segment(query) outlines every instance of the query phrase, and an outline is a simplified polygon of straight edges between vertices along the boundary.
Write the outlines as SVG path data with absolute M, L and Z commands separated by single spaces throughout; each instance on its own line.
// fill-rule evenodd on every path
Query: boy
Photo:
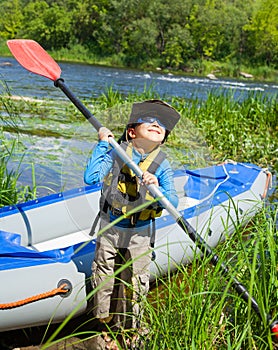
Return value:
M 133 104 L 129 122 L 121 139 L 121 145 L 134 162 L 139 165 L 143 173 L 141 182 L 116 154 L 115 150 L 109 148 L 109 137 L 113 137 L 111 131 L 103 126 L 99 131 L 99 141 L 92 154 L 84 174 L 84 181 L 88 184 L 94 184 L 105 179 L 100 204 L 100 228 L 103 228 L 125 214 L 123 218 L 97 238 L 97 246 L 92 269 L 92 284 L 95 289 L 101 283 L 101 287 L 94 297 L 95 315 L 99 321 L 117 329 L 124 328 L 138 328 L 140 320 L 140 299 L 148 293 L 149 284 L 151 256 L 150 241 L 153 234 L 155 218 L 161 215 L 162 211 L 159 201 L 155 201 L 144 185 L 153 184 L 158 186 L 163 195 L 176 207 L 178 203 L 178 199 L 173 182 L 173 172 L 165 155 L 160 149 L 160 145 L 164 143 L 167 137 L 180 118 L 179 113 L 169 105 L 159 100 L 150 100 Z M 119 275 L 113 276 L 117 268 L 126 261 L 133 262 Z M 136 210 L 140 205 L 140 209 Z

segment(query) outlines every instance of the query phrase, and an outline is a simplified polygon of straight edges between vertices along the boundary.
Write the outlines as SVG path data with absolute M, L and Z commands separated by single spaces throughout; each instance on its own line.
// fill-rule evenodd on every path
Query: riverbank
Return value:
M 76 46 L 71 49 L 62 49 L 58 51 L 48 51 L 51 56 L 57 61 L 71 63 L 78 63 L 94 65 L 117 68 L 135 69 L 150 72 L 158 72 L 176 75 L 192 76 L 197 77 L 207 77 L 213 80 L 218 78 L 227 79 L 236 79 L 244 81 L 258 81 L 272 83 L 278 82 L 278 70 L 266 65 L 257 67 L 252 65 L 229 62 L 221 62 L 205 60 L 188 61 L 183 70 L 177 70 L 170 67 L 160 67 L 154 64 L 153 65 L 129 66 L 125 66 L 119 56 L 115 55 L 103 57 L 98 56 L 81 46 Z M 12 57 L 8 48 L 6 42 L 0 41 L 0 56 L 5 57 Z

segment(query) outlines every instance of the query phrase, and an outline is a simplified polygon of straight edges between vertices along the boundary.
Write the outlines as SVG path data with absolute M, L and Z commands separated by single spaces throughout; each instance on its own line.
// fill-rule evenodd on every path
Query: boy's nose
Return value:
M 159 127 L 160 126 L 156 120 L 151 124 L 156 126 Z

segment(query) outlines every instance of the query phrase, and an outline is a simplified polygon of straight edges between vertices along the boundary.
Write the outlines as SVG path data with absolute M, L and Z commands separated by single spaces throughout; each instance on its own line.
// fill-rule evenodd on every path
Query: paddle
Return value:
M 7 44 L 11 52 L 20 64 L 26 69 L 34 73 L 45 77 L 53 81 L 55 86 L 60 88 L 64 93 L 73 103 L 93 126 L 97 131 L 103 126 L 78 99 L 74 95 L 66 85 L 61 77 L 61 70 L 59 66 L 47 52 L 36 42 L 32 40 L 19 39 L 17 40 L 8 40 Z M 211 261 L 215 266 L 218 265 L 219 257 L 213 253 L 212 249 L 204 240 L 184 218 L 174 206 L 166 199 L 158 188 L 154 184 L 146 186 L 154 198 L 158 198 L 163 207 L 171 214 L 183 231 L 188 234 L 190 238 L 202 252 L 206 256 L 210 257 Z M 278 321 L 270 323 L 272 318 L 268 315 L 262 315 L 259 307 L 255 299 L 250 295 L 246 289 L 235 277 L 231 277 L 228 268 L 225 264 L 221 263 L 220 268 L 221 273 L 225 276 L 231 278 L 233 287 L 245 302 L 250 302 L 253 309 L 262 320 L 266 320 L 270 327 L 271 332 L 274 334 L 278 331 Z M 130 167 L 139 179 L 142 179 L 143 172 L 140 168 L 126 153 L 120 146 L 114 138 L 110 137 L 109 142 L 115 150 L 120 158 Z M 278 334 L 277 332 L 276 337 L 278 341 Z

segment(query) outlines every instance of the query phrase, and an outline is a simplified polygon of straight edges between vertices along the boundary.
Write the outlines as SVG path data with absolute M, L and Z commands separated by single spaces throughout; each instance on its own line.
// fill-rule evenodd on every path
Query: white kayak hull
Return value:
M 90 276 L 95 247 L 95 238 L 90 235 L 92 224 L 98 212 L 101 184 L 98 184 L 45 197 L 25 203 L 0 209 L 0 232 L 1 236 L 0 263 L 0 332 L 16 329 L 61 322 L 69 315 L 78 316 L 88 309 L 88 294 L 90 290 Z M 175 174 L 175 184 L 180 197 L 179 212 L 212 248 L 225 238 L 233 233 L 236 225 L 248 222 L 262 206 L 269 185 L 270 173 L 252 164 L 236 163 L 229 163 L 194 171 L 179 170 Z M 163 216 L 156 220 L 155 259 L 151 266 L 151 275 L 153 279 L 175 269 L 179 264 L 188 264 L 199 254 L 193 242 L 169 214 L 164 210 Z M 53 290 L 64 282 L 69 286 L 69 293 L 44 298 L 24 304 L 25 299 Z

